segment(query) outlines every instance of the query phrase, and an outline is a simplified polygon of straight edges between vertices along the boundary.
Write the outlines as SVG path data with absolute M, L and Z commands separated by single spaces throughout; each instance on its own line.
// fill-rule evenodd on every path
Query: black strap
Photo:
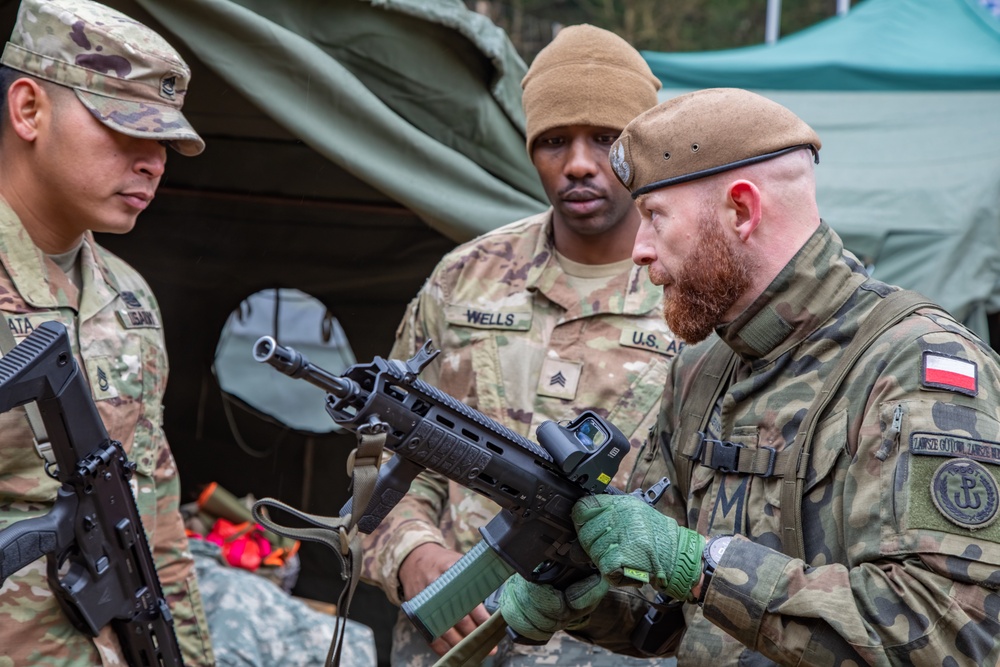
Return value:
M 679 434 L 675 442 L 676 450 L 674 459 L 677 476 L 676 483 L 682 498 L 686 499 L 690 488 L 690 481 L 696 456 L 700 453 L 703 434 L 711 417 L 715 404 L 736 364 L 737 354 L 719 338 L 704 355 L 702 365 L 697 371 L 698 376 L 703 379 L 695 384 L 687 398 L 679 408 L 678 423 Z

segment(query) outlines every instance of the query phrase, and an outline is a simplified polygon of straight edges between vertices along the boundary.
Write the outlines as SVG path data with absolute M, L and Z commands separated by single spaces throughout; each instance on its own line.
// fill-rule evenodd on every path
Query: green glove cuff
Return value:
M 677 600 L 690 600 L 692 588 L 696 585 L 702 575 L 702 557 L 706 541 L 700 534 L 687 528 L 679 527 L 677 550 L 672 573 L 664 588 L 664 593 Z

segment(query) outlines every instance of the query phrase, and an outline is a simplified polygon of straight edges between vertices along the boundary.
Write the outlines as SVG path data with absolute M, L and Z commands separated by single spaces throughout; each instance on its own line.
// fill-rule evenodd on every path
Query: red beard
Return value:
M 699 218 L 700 237 L 694 251 L 674 279 L 664 303 L 664 318 L 674 334 L 689 344 L 700 342 L 709 336 L 717 325 L 723 323 L 723 317 L 750 286 L 757 264 L 736 242 L 722 232 L 719 221 L 709 212 L 703 211 Z

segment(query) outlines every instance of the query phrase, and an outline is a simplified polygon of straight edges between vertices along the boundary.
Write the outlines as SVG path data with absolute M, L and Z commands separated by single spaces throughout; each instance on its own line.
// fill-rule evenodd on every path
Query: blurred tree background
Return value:
M 588 23 L 613 31 L 640 50 L 665 51 L 698 51 L 734 48 L 764 43 L 768 0 L 465 0 L 470 8 L 489 17 L 508 33 L 516 49 L 529 65 L 536 53 L 549 42 L 561 26 Z M 785 36 L 836 15 L 837 0 L 785 0 L 781 3 L 780 36 Z M 851 0 L 852 6 L 860 0 Z

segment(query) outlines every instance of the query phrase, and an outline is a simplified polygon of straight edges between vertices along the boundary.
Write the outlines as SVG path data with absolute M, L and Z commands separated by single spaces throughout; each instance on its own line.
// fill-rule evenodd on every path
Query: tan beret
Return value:
M 801 148 L 811 148 L 817 162 L 821 142 L 814 130 L 791 111 L 771 100 L 746 90 L 718 88 L 702 90 L 673 98 L 640 115 L 627 125 L 610 152 L 609 158 L 616 175 L 634 198 L 653 190 L 705 177 L 739 167 L 764 161 Z
M 522 98 L 526 119 L 527 148 L 530 155 L 535 138 L 556 127 L 583 125 L 621 130 L 631 120 L 657 103 L 657 90 L 662 86 L 637 50 L 615 33 L 590 25 L 583 24 L 563 28 L 552 42 L 539 52 L 522 81 L 523 94 Z

